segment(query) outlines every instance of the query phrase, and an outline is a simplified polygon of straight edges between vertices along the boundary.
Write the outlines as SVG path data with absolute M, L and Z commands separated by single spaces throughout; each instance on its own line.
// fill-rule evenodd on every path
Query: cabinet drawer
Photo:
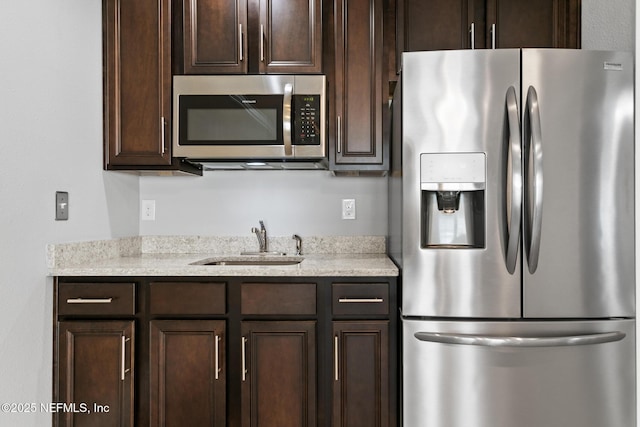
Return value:
M 58 290 L 58 315 L 135 315 L 135 283 L 60 283 Z
M 226 311 L 226 284 L 222 282 L 155 282 L 150 284 L 149 305 L 151 314 L 158 315 L 187 315 L 224 314 Z
M 316 283 L 243 283 L 241 286 L 241 314 L 255 314 L 268 315 L 272 314 L 293 315 L 309 315 L 316 314 Z
M 334 283 L 332 286 L 332 309 L 334 315 L 389 315 L 389 283 Z

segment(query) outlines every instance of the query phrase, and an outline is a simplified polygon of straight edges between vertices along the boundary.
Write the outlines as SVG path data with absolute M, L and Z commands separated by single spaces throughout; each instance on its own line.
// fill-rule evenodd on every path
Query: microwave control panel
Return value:
M 320 134 L 321 130 L 320 123 L 320 95 L 293 95 L 293 137 L 293 145 L 320 145 Z

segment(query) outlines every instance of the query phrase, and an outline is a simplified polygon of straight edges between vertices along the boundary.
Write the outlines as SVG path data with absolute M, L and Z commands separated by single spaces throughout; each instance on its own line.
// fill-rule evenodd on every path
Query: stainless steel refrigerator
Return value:
M 393 147 L 390 180 L 389 251 L 402 270 L 403 427 L 635 427 L 635 317 L 633 56 L 626 53 L 549 49 L 508 49 L 498 50 L 417 52 L 403 53 L 402 70 L 393 101 Z

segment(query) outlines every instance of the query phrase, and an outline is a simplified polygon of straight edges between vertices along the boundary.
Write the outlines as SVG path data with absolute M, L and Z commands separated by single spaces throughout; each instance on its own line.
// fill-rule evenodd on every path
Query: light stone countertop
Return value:
M 239 252 L 255 250 L 255 239 L 182 236 L 139 236 L 135 237 L 102 241 L 56 244 L 47 246 L 47 260 L 50 276 L 243 276 L 262 276 L 299 277 L 306 276 L 381 277 L 398 276 L 398 269 L 384 252 L 384 237 L 374 236 L 303 238 L 303 262 L 293 265 L 243 265 L 239 266 L 219 265 L 191 265 L 195 262 L 211 258 L 239 257 Z M 287 252 L 288 258 L 294 255 L 295 242 L 290 242 L 290 237 L 271 237 L 269 251 Z

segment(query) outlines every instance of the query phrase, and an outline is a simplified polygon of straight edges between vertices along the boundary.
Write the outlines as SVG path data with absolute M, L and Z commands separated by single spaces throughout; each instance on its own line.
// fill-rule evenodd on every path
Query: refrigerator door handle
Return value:
M 541 124 L 538 97 L 534 87 L 530 86 L 527 93 L 526 107 L 523 130 L 525 157 L 525 162 L 527 166 L 525 208 L 525 245 L 527 249 L 527 258 L 529 271 L 532 275 L 537 270 L 540 249 L 541 229 L 542 225 L 543 191 L 543 157 Z
M 506 216 L 508 234 L 507 236 L 506 257 L 505 261 L 508 272 L 513 274 L 516 268 L 519 243 L 521 219 L 522 207 L 522 153 L 520 141 L 520 125 L 516 91 L 514 87 L 510 86 L 507 91 L 506 98 L 506 112 L 507 114 L 509 155 L 505 166 L 507 170 L 507 184 Z
M 580 335 L 541 337 L 499 336 L 441 333 L 423 332 L 416 332 L 414 335 L 418 340 L 428 342 L 459 345 L 472 345 L 488 347 L 552 347 L 571 346 L 588 345 L 609 343 L 619 341 L 625 338 L 626 334 L 620 331 Z

